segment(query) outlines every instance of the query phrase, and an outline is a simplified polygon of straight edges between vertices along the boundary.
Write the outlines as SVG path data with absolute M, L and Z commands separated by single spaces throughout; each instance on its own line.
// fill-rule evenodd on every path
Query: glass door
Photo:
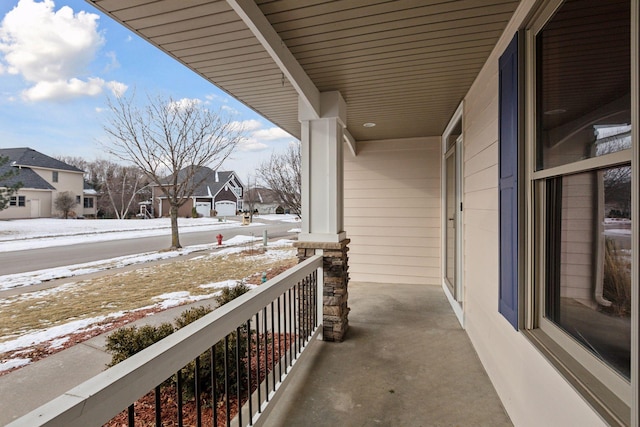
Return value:
M 445 180 L 444 189 L 445 218 L 444 231 L 444 242 L 445 246 L 444 255 L 444 282 L 448 288 L 451 295 L 455 301 L 462 302 L 461 275 L 461 231 L 462 223 L 461 180 L 460 167 L 461 157 L 460 152 L 462 144 L 462 135 L 455 135 L 455 139 L 450 146 L 445 154 L 444 161 L 444 176 Z

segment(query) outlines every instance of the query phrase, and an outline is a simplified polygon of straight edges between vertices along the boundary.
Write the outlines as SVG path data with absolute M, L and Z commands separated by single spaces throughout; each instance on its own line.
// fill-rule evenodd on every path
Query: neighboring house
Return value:
M 74 212 L 79 215 L 85 213 L 83 209 L 85 196 L 83 175 L 84 171 L 41 153 L 30 148 L 10 148 L 0 149 L 0 156 L 9 157 L 9 162 L 2 166 L 0 172 L 10 168 L 18 171 L 17 175 L 11 178 L 7 183 L 21 182 L 22 186 L 12 198 L 8 208 L 0 212 L 0 219 L 35 218 L 57 216 L 61 213 L 55 211 L 54 202 L 58 193 L 67 191 L 73 194 L 77 202 Z M 88 194 L 89 199 L 96 196 Z M 95 200 L 91 204 L 95 205 Z
M 84 181 L 83 186 L 83 205 L 82 214 L 83 216 L 94 217 L 97 215 L 97 193 L 95 189 L 86 181 Z
M 343 339 L 349 306 L 358 307 L 361 301 L 347 299 L 346 281 L 441 287 L 515 426 L 553 426 L 640 425 L 640 284 L 638 170 L 640 130 L 640 2 L 633 0 L 546 0 L 341 2 L 231 1 L 135 2 L 93 1 L 94 6 L 302 141 L 302 228 L 297 244 L 300 253 L 348 258 L 348 273 L 324 286 L 323 339 Z M 600 152 L 605 129 L 628 128 L 631 136 L 606 153 Z M 452 383 L 447 398 L 455 412 L 462 384 Z M 451 381 L 445 360 L 433 373 L 436 382 Z M 433 336 L 428 330 L 406 339 L 431 344 Z M 390 333 L 403 333 L 396 325 L 379 324 Z M 374 370 L 364 367 L 355 376 L 377 375 Z M 424 316 L 443 307 L 423 306 Z M 393 305 L 390 300 L 400 317 L 407 307 Z M 438 423 L 427 418 L 415 424 Z M 613 186 L 613 176 L 623 177 Z
M 197 187 L 188 201 L 180 207 L 178 213 L 178 217 L 190 217 L 192 213 L 192 208 L 195 207 L 199 215 L 204 217 L 217 216 L 233 216 L 242 209 L 244 186 L 235 173 L 231 171 L 215 171 L 207 167 L 200 167 L 191 180 L 196 183 L 201 182 Z M 152 198 L 154 205 L 154 212 L 156 217 L 169 217 L 170 207 L 167 197 L 158 185 L 151 185 L 152 191 Z M 179 182 L 183 182 L 187 167 L 177 173 Z M 165 182 L 169 182 L 168 177 Z
M 257 187 L 246 190 L 244 201 L 244 209 L 247 210 L 252 209 L 259 214 L 269 214 L 284 213 L 285 209 L 281 201 L 276 192 L 270 189 L 262 187 Z

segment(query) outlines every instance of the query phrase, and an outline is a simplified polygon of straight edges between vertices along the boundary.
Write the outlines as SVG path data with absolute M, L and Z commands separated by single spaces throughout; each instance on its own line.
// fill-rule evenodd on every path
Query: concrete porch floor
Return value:
M 351 282 L 349 286 L 350 328 L 343 343 L 318 342 L 309 347 L 307 359 L 302 363 L 267 421 L 266 426 L 507 426 L 512 425 L 465 332 L 461 328 L 440 287 L 431 286 L 407 285 L 391 285 Z

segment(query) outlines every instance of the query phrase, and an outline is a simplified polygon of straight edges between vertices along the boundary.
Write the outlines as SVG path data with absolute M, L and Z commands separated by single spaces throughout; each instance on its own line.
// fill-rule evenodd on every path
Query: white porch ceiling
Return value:
M 440 135 L 454 111 L 478 73 L 518 4 L 518 0 L 395 0 L 256 0 L 260 10 L 320 92 L 339 90 L 347 102 L 348 130 L 356 140 L 403 138 Z M 300 138 L 300 125 L 297 118 L 298 94 L 257 38 L 225 0 L 87 0 L 200 75 L 295 136 Z M 378 125 L 368 129 L 361 125 L 372 121 Z

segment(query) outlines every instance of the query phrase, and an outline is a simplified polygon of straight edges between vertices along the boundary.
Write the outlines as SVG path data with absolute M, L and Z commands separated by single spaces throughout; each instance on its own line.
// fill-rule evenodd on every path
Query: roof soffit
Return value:
M 259 21 L 264 31 L 266 21 L 295 61 L 319 91 L 340 91 L 348 105 L 348 129 L 356 140 L 391 139 L 439 135 L 474 80 L 518 4 L 518 0 L 464 0 L 453 2 L 441 0 L 426 1 L 346 0 L 338 2 L 315 0 L 288 0 L 274 1 L 228 0 L 249 15 L 249 23 Z M 300 127 L 297 116 L 299 87 L 293 85 L 279 63 L 277 53 L 267 51 L 251 30 L 226 1 L 202 0 L 179 2 L 168 0 L 138 0 L 127 2 L 115 0 L 87 0 L 225 91 L 295 136 L 300 137 Z M 372 121 L 378 125 L 367 129 L 361 125 Z M 258 7 L 264 19 L 255 16 Z

